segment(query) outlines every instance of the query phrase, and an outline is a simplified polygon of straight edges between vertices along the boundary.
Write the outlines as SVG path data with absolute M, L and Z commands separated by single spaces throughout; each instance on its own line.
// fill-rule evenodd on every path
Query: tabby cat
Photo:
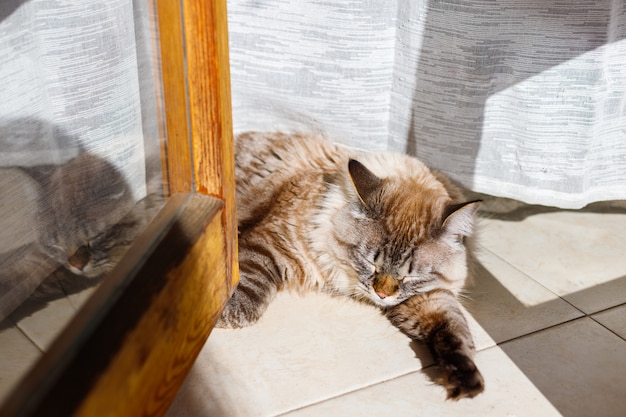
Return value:
M 140 234 L 165 202 L 161 194 L 150 194 L 138 201 L 132 209 L 116 224 L 112 224 L 101 233 L 91 238 L 75 251 L 66 253 L 63 266 L 47 277 L 39 286 L 31 296 L 31 298 L 40 301 L 48 301 L 76 293 L 100 283 L 100 279 L 113 269 L 127 251 L 134 240 Z
M 137 202 L 133 208 L 117 223 L 111 225 L 102 232 L 90 239 L 72 253 L 68 253 L 64 266 L 74 274 L 90 278 L 99 277 L 111 271 L 126 252 L 136 237 L 140 234 L 164 203 L 163 195 L 155 194 L 150 194 Z
M 69 254 L 73 254 L 79 248 L 120 220 L 130 211 L 134 204 L 131 191 L 122 175 L 108 162 L 94 155 L 86 153 L 78 156 L 63 165 L 51 168 L 50 172 L 41 171 L 38 176 L 32 169 L 29 174 L 36 178 L 41 185 L 38 219 L 39 236 L 38 241 L 43 251 L 62 265 L 67 262 Z
M 235 143 L 239 234 L 240 281 L 219 320 L 217 326 L 235 328 L 251 325 L 258 320 L 278 290 L 285 288 L 303 290 L 316 289 L 365 301 L 378 306 L 394 325 L 414 340 L 426 342 L 443 372 L 448 398 L 473 397 L 484 390 L 483 378 L 472 360 L 476 348 L 457 298 L 468 277 L 468 243 L 479 202 L 463 202 L 462 192 L 442 175 L 432 171 L 416 159 L 401 154 L 353 152 L 313 135 L 249 132 L 238 136 Z
M 64 295 L 53 282 L 62 276 L 64 290 L 70 293 L 94 285 L 99 277 L 111 270 L 127 249 L 131 241 L 140 233 L 164 201 L 160 195 L 152 194 L 135 203 L 132 193 L 123 176 L 113 165 L 103 159 L 88 153 L 83 153 L 61 165 L 26 167 L 19 168 L 36 182 L 38 190 L 37 212 L 32 227 L 38 233 L 35 241 L 7 253 L 0 254 L 0 263 L 3 267 L 0 273 L 0 322 L 30 296 L 47 300 L 57 298 Z M 61 266 L 67 269 L 68 273 L 54 272 Z

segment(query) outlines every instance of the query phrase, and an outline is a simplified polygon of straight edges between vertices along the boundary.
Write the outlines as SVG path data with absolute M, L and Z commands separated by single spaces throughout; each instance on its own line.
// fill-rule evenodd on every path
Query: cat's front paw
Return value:
M 227 328 L 234 329 L 241 328 L 253 325 L 258 321 L 266 306 L 266 304 L 257 304 L 251 303 L 248 297 L 242 292 L 236 290 L 224 307 L 220 316 L 217 320 L 215 327 L 220 328 Z
M 440 359 L 439 364 L 444 374 L 442 382 L 447 391 L 447 399 L 458 400 L 462 398 L 471 398 L 483 392 L 485 385 L 484 380 L 480 372 L 471 358 L 462 354 L 450 354 L 445 357 Z

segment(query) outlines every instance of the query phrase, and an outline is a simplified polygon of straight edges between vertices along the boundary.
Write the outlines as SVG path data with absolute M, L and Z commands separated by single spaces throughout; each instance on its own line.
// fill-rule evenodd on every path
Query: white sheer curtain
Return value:
M 152 57 L 153 53 L 150 26 L 150 9 L 147 1 L 117 0 L 102 1 L 86 0 L 7 0 L 0 3 L 0 321 L 24 300 L 59 263 L 49 261 L 49 251 L 35 248 L 50 230 L 44 230 L 45 212 L 58 210 L 58 227 L 82 227 L 79 213 L 90 213 L 102 202 L 103 192 L 119 198 L 120 190 L 128 190 L 132 196 L 131 203 L 146 195 L 146 178 L 154 167 L 146 163 L 159 153 Z M 49 179 L 55 170 L 66 165 L 76 157 L 88 153 L 103 165 L 80 166 L 80 177 L 98 186 L 86 191 L 87 197 L 82 201 L 57 195 L 65 189 L 49 190 Z M 124 212 L 108 212 L 108 219 L 95 219 L 115 223 Z M 71 235 L 72 231 L 59 230 L 52 232 Z M 125 188 L 116 188 L 116 182 L 125 182 Z M 15 267 L 27 259 L 27 268 Z M 104 172 L 94 172 L 97 166 L 105 167 Z M 81 207 L 69 207 L 70 203 Z M 88 242 L 72 242 L 79 245 Z
M 475 191 L 545 205 L 577 209 L 593 201 L 626 199 L 626 3 L 622 0 L 575 1 L 462 0 L 356 0 L 346 1 L 232 0 L 228 2 L 234 130 L 258 129 L 315 130 L 349 146 L 374 150 L 392 150 L 414 154 Z

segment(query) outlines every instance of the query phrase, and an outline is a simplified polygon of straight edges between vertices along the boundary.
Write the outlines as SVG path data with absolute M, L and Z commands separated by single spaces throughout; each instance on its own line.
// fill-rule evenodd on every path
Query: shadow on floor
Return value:
M 593 294 L 605 294 L 615 290 L 621 293 L 626 286 L 626 276 L 566 296 L 530 306 L 524 305 L 483 266 L 478 264 L 473 300 L 469 304 L 468 309 L 483 329 L 488 333 L 515 364 L 554 406 L 564 417 L 584 417 L 592 415 L 612 416 L 616 417 L 626 415 L 626 402 L 623 395 L 623 387 L 626 383 L 626 344 L 622 338 L 596 321 L 591 314 L 586 314 L 567 300 L 586 299 Z

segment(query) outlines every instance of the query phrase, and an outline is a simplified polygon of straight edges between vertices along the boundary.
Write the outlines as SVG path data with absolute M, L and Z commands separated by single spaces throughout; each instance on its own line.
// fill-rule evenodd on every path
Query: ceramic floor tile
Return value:
M 70 302 L 75 309 L 75 310 L 79 310 L 87 301 L 93 294 L 97 288 L 97 286 L 87 288 L 77 293 L 68 295 L 68 298 Z
M 597 314 L 593 315 L 593 319 L 597 321 L 618 335 L 622 338 L 626 340 L 626 305 L 622 305 L 602 312 Z
M 321 294 L 310 294 L 303 297 L 289 294 L 280 294 L 257 325 L 237 330 L 215 329 L 211 335 L 172 406 L 168 417 L 197 415 L 226 416 L 268 416 L 291 410 L 347 392 L 420 369 L 424 365 L 432 364 L 432 360 L 424 346 L 414 346 L 380 314 L 376 308 L 341 298 L 334 298 Z
M 25 302 L 8 317 L 44 352 L 54 339 L 71 319 L 76 311 L 67 298 L 61 298 L 47 302 L 30 299 Z
M 475 265 L 474 270 L 475 281 L 469 292 L 469 300 L 465 303 L 472 316 L 482 328 L 498 343 L 580 317 L 584 314 L 556 295 L 487 250 L 481 250 L 478 254 L 478 261 Z
M 510 221 L 483 219 L 481 233 L 479 238 L 480 244 L 560 296 L 565 297 L 617 279 L 626 276 L 626 258 L 623 254 L 626 237 L 626 214 L 563 211 L 536 213 L 518 221 Z M 626 292 L 614 294 L 617 304 L 626 303 Z
M 501 348 L 554 406 L 566 417 L 586 417 L 590 416 L 617 417 L 626 415 L 626 398 L 624 394 L 626 383 L 626 344 L 622 339 L 589 318 L 582 318 L 577 320 L 503 344 Z
M 322 416 L 345 417 L 359 416 L 363 417 L 432 416 L 442 416 L 449 417 L 528 416 L 555 417 L 561 415 L 540 392 L 498 347 L 494 347 L 478 353 L 476 359 L 477 366 L 481 369 L 486 382 L 486 391 L 472 399 L 465 399 L 455 402 L 445 401 L 445 392 L 442 387 L 433 383 L 426 372 L 417 372 L 375 385 L 285 414 L 284 417 L 317 417 Z
M 477 351 L 482 350 L 495 346 L 496 342 L 493 338 L 481 325 L 476 319 L 473 315 L 473 313 L 470 313 L 466 307 L 462 307 L 469 326 L 474 342 Z M 463 303 L 469 307 L 470 311 L 474 309 L 475 305 L 473 305 L 471 301 L 467 301 Z
M 26 372 L 35 362 L 41 355 L 41 351 L 16 327 L 8 320 L 0 322 L 0 405 L 5 397 Z
M 626 301 L 626 276 L 624 276 L 613 280 L 596 285 L 590 288 L 568 294 L 562 297 L 587 314 L 592 314 L 622 304 Z

